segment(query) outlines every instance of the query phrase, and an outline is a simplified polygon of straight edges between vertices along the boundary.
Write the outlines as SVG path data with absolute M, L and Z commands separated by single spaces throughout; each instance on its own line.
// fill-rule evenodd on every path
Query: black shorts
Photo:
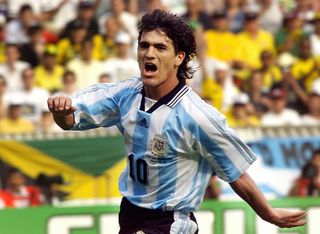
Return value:
M 139 207 L 131 203 L 125 198 L 123 198 L 121 203 L 119 217 L 120 230 L 119 234 L 132 234 L 136 233 L 138 234 L 142 233 L 149 234 L 168 234 L 170 233 L 197 234 L 198 232 L 197 222 L 193 213 L 186 214 L 179 212 L 148 209 Z

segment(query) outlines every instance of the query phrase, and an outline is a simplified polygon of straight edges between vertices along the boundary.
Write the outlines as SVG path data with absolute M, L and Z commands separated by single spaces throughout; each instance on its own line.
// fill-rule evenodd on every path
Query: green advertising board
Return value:
M 0 211 L 0 233 L 3 234 L 112 234 L 118 232 L 117 213 L 120 207 L 113 205 L 100 205 L 98 206 L 64 207 L 45 207 L 21 209 L 8 209 Z M 320 198 L 310 198 L 306 199 L 282 199 L 271 201 L 271 204 L 275 207 L 291 209 L 302 209 L 307 211 L 307 226 L 291 229 L 280 229 L 270 224 L 263 221 L 254 214 L 250 207 L 243 202 L 239 201 L 207 201 L 203 202 L 200 211 L 196 213 L 200 229 L 200 234 L 277 234 L 281 233 L 300 234 L 320 234 Z

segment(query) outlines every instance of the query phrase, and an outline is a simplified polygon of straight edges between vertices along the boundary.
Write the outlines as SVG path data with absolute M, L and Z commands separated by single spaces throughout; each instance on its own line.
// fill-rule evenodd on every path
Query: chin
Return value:
M 154 79 L 152 78 L 142 78 L 142 81 L 143 85 L 152 87 L 156 86 L 156 83 Z

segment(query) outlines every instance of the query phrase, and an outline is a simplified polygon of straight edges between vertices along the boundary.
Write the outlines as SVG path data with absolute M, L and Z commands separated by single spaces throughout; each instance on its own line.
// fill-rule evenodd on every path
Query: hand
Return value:
M 66 116 L 71 114 L 76 111 L 76 107 L 72 106 L 72 101 L 70 97 L 64 96 L 57 96 L 55 97 L 50 97 L 47 101 L 48 107 L 51 112 L 55 115 L 60 116 Z
M 306 222 L 304 219 L 305 215 L 306 215 L 305 211 L 292 211 L 281 209 L 273 209 L 273 216 L 269 218 L 266 218 L 265 220 L 282 228 L 288 228 L 302 226 L 306 224 Z

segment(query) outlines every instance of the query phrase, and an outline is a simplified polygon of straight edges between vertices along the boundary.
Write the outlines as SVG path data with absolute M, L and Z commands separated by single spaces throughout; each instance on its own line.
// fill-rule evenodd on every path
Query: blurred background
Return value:
M 50 207 L 117 204 L 120 198 L 117 181 L 126 161 L 123 140 L 116 128 L 91 130 L 87 132 L 64 132 L 56 126 L 46 104 L 47 98 L 53 95 L 72 95 L 91 84 L 115 82 L 140 75 L 136 57 L 138 26 L 141 16 L 156 9 L 164 9 L 182 16 L 194 30 L 197 42 L 197 57 L 191 62 L 196 70 L 193 79 L 186 81 L 206 102 L 225 114 L 227 122 L 258 155 L 258 161 L 248 170 L 269 200 L 275 200 L 276 204 L 305 209 L 320 203 L 313 200 L 320 196 L 320 4 L 317 0 L 93 0 L 37 0 L 0 0 L 0 212 L 8 226 L 8 213 L 18 208 L 27 208 L 33 206 Z M 222 207 L 229 202 L 238 199 L 229 186 L 213 176 L 205 197 L 205 208 L 221 215 L 221 210 L 216 210 L 217 200 Z M 226 225 L 222 220 L 208 223 L 213 228 L 205 233 L 233 233 L 232 229 L 216 227 Z M 258 228 L 256 220 L 251 217 L 252 228 L 238 233 L 277 233 L 272 229 Z M 309 224 L 309 229 L 300 229 L 299 233 L 319 233 L 320 227 Z M 108 226 L 97 228 L 87 233 L 114 233 Z M 20 233 L 9 228 L 8 234 Z M 214 220 L 210 215 L 203 220 Z M 21 219 L 32 213 L 26 212 Z

